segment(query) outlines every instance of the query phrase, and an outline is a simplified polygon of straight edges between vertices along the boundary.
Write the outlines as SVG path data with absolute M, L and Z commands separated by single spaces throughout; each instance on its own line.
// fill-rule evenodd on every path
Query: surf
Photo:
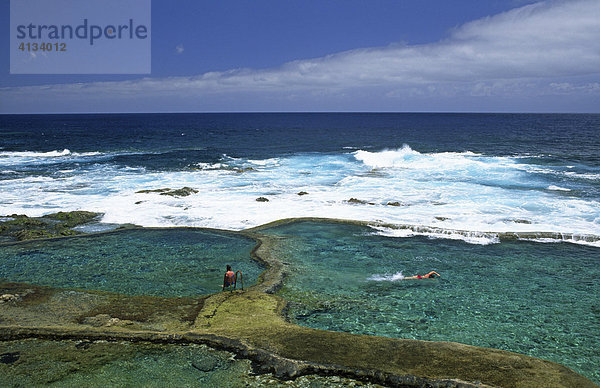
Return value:
M 525 163 L 520 157 L 493 156 L 472 152 L 421 152 L 406 145 L 398 149 L 368 150 L 342 150 L 336 153 L 315 152 L 284 154 L 261 159 L 223 154 L 215 158 L 201 151 L 184 153 L 185 163 L 178 162 L 175 169 L 166 158 L 175 158 L 172 151 L 146 153 L 129 151 L 99 152 L 78 152 L 67 149 L 44 152 L 0 152 L 0 164 L 6 172 L 0 181 L 3 198 L 0 202 L 0 214 L 23 214 L 38 216 L 57 211 L 84 210 L 104 213 L 103 222 L 110 224 L 134 224 L 151 227 L 188 226 L 240 230 L 254 227 L 285 218 L 313 217 L 356 220 L 392 226 L 373 231 L 393 237 L 425 236 L 430 238 L 455 239 L 481 245 L 498 243 L 504 239 L 519 238 L 550 242 L 568 242 L 597 246 L 600 229 L 597 199 L 579 197 L 581 182 L 553 174 L 539 174 L 540 166 Z M 199 192 L 188 196 L 170 197 L 150 192 L 157 189 L 176 189 L 189 186 Z M 67 161 L 55 164 L 44 161 Z M 257 198 L 268 199 L 258 203 Z

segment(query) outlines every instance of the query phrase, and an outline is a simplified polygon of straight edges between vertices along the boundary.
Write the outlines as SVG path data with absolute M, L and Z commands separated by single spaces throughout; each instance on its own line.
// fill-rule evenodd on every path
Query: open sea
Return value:
M 325 217 L 384 222 L 409 228 L 379 230 L 381 234 L 403 236 L 416 234 L 459 239 L 481 244 L 498 242 L 503 233 L 540 233 L 537 239 L 544 241 L 567 241 L 600 247 L 600 115 L 472 114 L 369 114 L 323 113 L 257 114 L 108 114 L 86 115 L 0 115 L 0 215 L 19 214 L 37 216 L 53 212 L 82 209 L 104 213 L 105 223 L 130 223 L 146 226 L 198 226 L 240 230 L 287 217 Z M 198 190 L 198 194 L 180 198 L 136 191 L 165 188 L 177 189 L 186 186 Z M 256 202 L 257 197 L 267 198 L 269 202 Z
M 393 337 L 453 341 L 514 351 L 562 363 L 600 383 L 600 286 L 600 115 L 566 114 L 239 113 L 235 114 L 96 114 L 74 115 L 0 115 L 0 217 L 20 214 L 39 216 L 59 211 L 84 210 L 103 213 L 102 221 L 86 231 L 98 231 L 126 223 L 152 227 L 187 226 L 242 230 L 285 218 L 316 217 L 378 222 L 371 227 L 320 222 L 302 222 L 267 229 L 263 232 L 285 237 L 276 249 L 295 270 L 280 293 L 291 302 L 289 312 L 294 322 L 311 327 Z M 72 248 L 58 242 L 44 248 L 29 243 L 0 247 L 3 262 L 11 260 L 10 271 L 0 265 L 0 280 L 27 281 L 52 285 L 60 274 L 42 280 L 26 249 L 31 249 L 60 263 L 65 257 L 77 261 Z M 188 230 L 177 263 L 185 268 L 186 250 L 204 244 L 212 261 L 205 267 L 218 272 L 218 258 L 226 249 L 228 236 L 207 234 L 199 244 Z M 100 288 L 124 293 L 162 295 L 147 279 L 142 289 L 131 283 L 114 284 L 82 272 L 80 281 L 54 286 Z M 126 259 L 120 259 L 133 279 L 151 276 L 170 278 L 169 272 L 154 275 L 148 260 L 134 268 Z M 422 274 L 434 269 L 442 274 L 442 279 L 416 284 L 401 280 L 405 276 Z M 202 285 L 177 284 L 182 293 L 210 293 L 211 278 Z M 184 188 L 198 190 L 187 196 L 169 196 L 147 190 Z M 241 261 L 252 242 L 240 240 L 231 254 Z M 100 246 L 104 255 L 119 239 L 108 235 Z M 160 232 L 138 243 L 151 245 L 158 239 L 172 239 Z M 97 257 L 90 245 L 88 257 Z

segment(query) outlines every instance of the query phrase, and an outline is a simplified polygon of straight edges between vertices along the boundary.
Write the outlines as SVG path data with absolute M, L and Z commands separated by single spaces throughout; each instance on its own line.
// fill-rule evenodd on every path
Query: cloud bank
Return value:
M 3 111 L 38 110 L 43 107 L 65 111 L 73 104 L 83 111 L 111 111 L 127 105 L 129 111 L 152 111 L 311 110 L 445 110 L 468 110 L 471 105 L 483 110 L 510 110 L 511 105 L 530 104 L 530 110 L 550 102 L 557 111 L 563 103 L 600 107 L 600 0 L 562 0 L 539 2 L 465 24 L 452 31 L 447 39 L 435 43 L 420 45 L 396 44 L 384 47 L 362 48 L 333 54 L 319 58 L 297 60 L 269 69 L 237 69 L 188 77 L 150 78 L 128 81 L 1 88 L 0 95 Z

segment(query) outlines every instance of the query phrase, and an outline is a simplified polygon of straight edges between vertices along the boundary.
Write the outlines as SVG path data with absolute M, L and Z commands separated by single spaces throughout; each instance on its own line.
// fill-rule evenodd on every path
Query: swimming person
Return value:
M 418 275 L 409 277 L 405 277 L 402 279 L 424 279 L 428 278 L 432 279 L 436 277 L 440 277 L 442 276 L 437 273 L 438 272 L 432 271 L 425 275 Z
M 234 272 L 232 270 L 230 265 L 226 265 L 226 272 L 224 276 L 223 288 L 226 288 L 235 284 L 236 282 L 236 276 Z

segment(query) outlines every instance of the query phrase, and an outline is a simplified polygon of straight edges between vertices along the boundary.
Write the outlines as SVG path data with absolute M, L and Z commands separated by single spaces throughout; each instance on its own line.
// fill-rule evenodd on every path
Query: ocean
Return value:
M 59 211 L 82 210 L 104 213 L 100 222 L 83 229 L 90 232 L 111 229 L 122 223 L 151 227 L 204 227 L 233 230 L 252 228 L 285 218 L 311 217 L 373 222 L 368 226 L 310 220 L 264 228 L 260 232 L 280 236 L 274 250 L 292 269 L 280 294 L 289 301 L 288 317 L 298 324 L 315 328 L 389 337 L 452 341 L 519 352 L 561 363 L 600 383 L 600 288 L 597 281 L 600 275 L 600 115 L 538 114 L 254 113 L 230 114 L 152 114 L 0 115 L 0 218 L 16 214 L 39 216 Z M 241 266 L 250 243 L 182 230 L 181 236 L 173 237 L 165 231 L 140 235 L 131 251 L 154 252 L 164 270 L 152 272 L 153 261 L 141 256 L 139 265 L 130 261 L 133 254 L 120 244 L 118 234 L 63 242 L 10 244 L 1 248 L 0 279 L 137 294 L 179 296 L 210 292 L 210 275 L 199 285 L 194 276 L 178 280 L 177 288 L 168 291 L 152 286 L 174 277 L 161 252 L 177 252 L 172 264 L 185 268 L 197 245 L 206 251 L 206 263 L 191 263 L 219 276 L 218 256 L 237 257 Z M 401 280 L 406 276 L 421 274 L 436 269 L 442 278 L 418 283 Z M 174 189 L 193 188 L 180 196 L 161 195 L 160 189 Z M 75 243 L 85 246 L 86 263 L 78 263 Z M 121 266 L 107 267 L 97 260 L 98 252 Z M 262 269 L 249 267 L 255 279 Z M 103 277 L 94 272 L 88 268 L 102 268 Z M 60 263 L 69 261 L 70 269 L 60 268 Z M 75 279 L 70 275 L 74 269 L 82 271 Z M 134 279 L 145 279 L 142 287 Z
M 399 237 L 417 235 L 459 239 L 478 244 L 496 243 L 506 235 L 551 242 L 560 240 L 600 247 L 600 115 L 534 114 L 246 113 L 232 114 L 101 114 L 79 115 L 0 115 L 0 215 L 19 214 L 37 216 L 53 212 L 79 209 L 104 213 L 103 222 L 114 224 L 129 223 L 145 226 L 193 226 L 239 230 L 290 217 L 323 217 L 382 222 L 392 227 L 380 227 L 378 233 Z M 199 192 L 186 197 L 172 197 L 138 190 L 191 187 Z M 259 197 L 269 200 L 257 203 Z

